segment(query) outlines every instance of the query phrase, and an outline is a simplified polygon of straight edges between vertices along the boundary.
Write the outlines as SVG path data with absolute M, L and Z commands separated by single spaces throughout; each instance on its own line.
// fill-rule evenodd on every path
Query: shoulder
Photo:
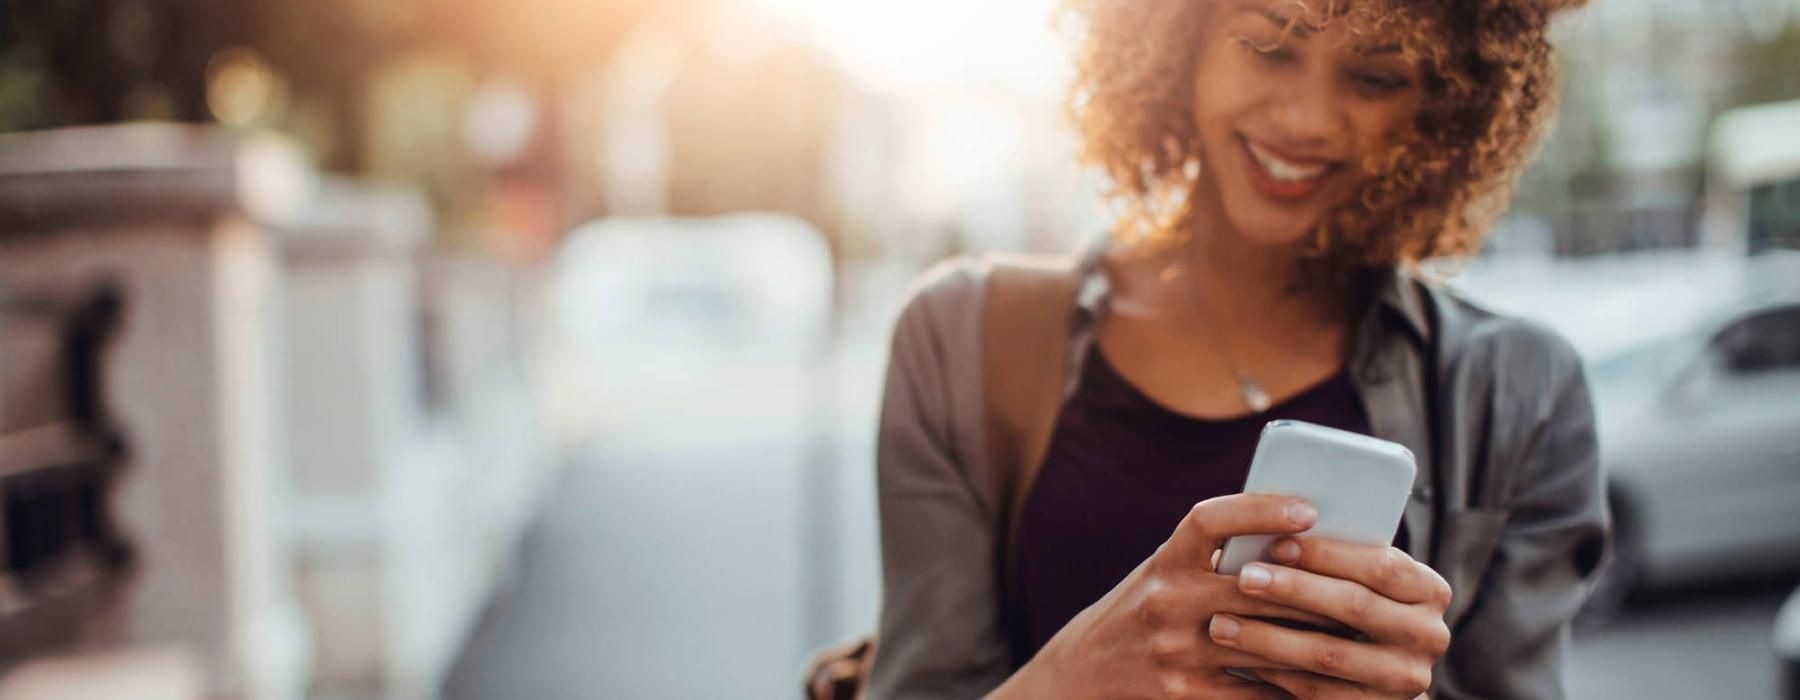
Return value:
M 1547 413 L 1573 389 L 1586 387 L 1581 354 L 1565 336 L 1542 322 L 1498 312 L 1442 284 L 1421 282 L 1433 309 L 1441 366 L 1457 383 L 1485 385 L 1493 393 Z
M 906 296 L 896 328 L 896 336 L 950 332 L 965 334 L 977 329 L 988 302 L 990 279 L 999 278 L 994 284 L 1000 287 L 997 302 L 1014 311 L 1018 303 L 1045 304 L 1083 277 L 1087 264 L 1098 259 L 1066 254 L 985 253 L 955 257 L 936 264 L 915 280 Z
M 989 266 L 986 260 L 972 256 L 959 256 L 938 262 L 914 279 L 908 290 L 902 315 L 922 313 L 941 308 L 959 308 L 972 304 L 979 303 L 988 273 Z
M 894 329 L 894 342 L 896 346 L 924 341 L 936 344 L 952 342 L 968 328 L 982 305 L 988 271 L 986 263 L 976 257 L 962 256 L 939 262 L 914 279 L 905 295 Z
M 1516 504 L 1548 485 L 1569 483 L 1569 479 L 1583 479 L 1597 471 L 1595 412 L 1580 356 L 1569 339 L 1541 322 L 1500 313 L 1438 286 L 1429 290 L 1437 333 L 1436 395 L 1440 405 L 1453 405 L 1450 453 L 1471 483 L 1472 504 Z M 1563 496 L 1573 498 L 1583 492 L 1571 490 Z
M 1425 284 L 1434 303 L 1442 345 L 1449 352 L 1474 353 L 1487 360 L 1508 360 L 1566 372 L 1578 370 L 1580 366 L 1580 355 L 1570 341 L 1559 332 L 1538 321 L 1499 312 L 1470 299 L 1457 290 L 1434 284 Z

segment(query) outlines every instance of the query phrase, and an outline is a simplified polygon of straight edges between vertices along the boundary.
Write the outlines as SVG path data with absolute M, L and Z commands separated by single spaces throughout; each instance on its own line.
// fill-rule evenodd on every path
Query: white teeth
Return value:
M 1327 169 L 1326 165 L 1303 166 L 1286 161 L 1265 151 L 1253 142 L 1246 141 L 1254 158 L 1263 169 L 1275 179 L 1286 182 L 1299 182 L 1316 178 L 1324 174 Z

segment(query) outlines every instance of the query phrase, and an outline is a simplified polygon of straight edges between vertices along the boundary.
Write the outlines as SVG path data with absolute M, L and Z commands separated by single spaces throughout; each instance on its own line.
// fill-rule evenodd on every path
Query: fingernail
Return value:
M 1314 523 L 1318 514 L 1316 508 L 1304 501 L 1297 501 L 1290 504 L 1287 508 L 1288 518 L 1298 525 L 1309 526 Z
M 1271 554 L 1273 558 L 1280 562 L 1287 563 L 1292 563 L 1297 562 L 1300 556 L 1300 547 L 1295 541 L 1283 539 L 1277 542 L 1271 550 Z
M 1244 588 L 1251 590 L 1261 590 L 1268 587 L 1272 579 L 1271 572 L 1262 566 L 1251 564 L 1244 567 L 1240 573 L 1240 580 Z
M 1235 639 L 1239 632 L 1240 627 L 1237 621 L 1228 616 L 1220 614 L 1214 616 L 1209 626 L 1209 631 L 1212 637 L 1217 640 L 1226 640 Z

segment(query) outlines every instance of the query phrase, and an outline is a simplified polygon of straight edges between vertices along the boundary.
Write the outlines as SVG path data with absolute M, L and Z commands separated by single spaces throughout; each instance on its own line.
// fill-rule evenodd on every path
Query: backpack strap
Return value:
M 1061 404 L 1069 363 L 1064 351 L 1072 328 L 1079 277 L 1078 257 L 1073 256 L 991 257 L 983 314 L 983 387 L 987 454 L 998 482 L 994 493 L 1005 494 L 1002 549 L 1002 576 L 1008 616 L 1016 599 L 1017 537 L 1021 513 L 1048 447 Z

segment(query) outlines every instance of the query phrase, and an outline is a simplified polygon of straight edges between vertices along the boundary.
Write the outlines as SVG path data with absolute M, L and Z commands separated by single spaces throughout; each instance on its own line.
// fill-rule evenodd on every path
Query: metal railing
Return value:
M 0 293 L 0 326 L 24 325 L 54 332 L 55 352 L 49 367 L 18 368 L 26 375 L 45 371 L 54 373 L 55 396 L 0 396 L 0 403 L 20 400 L 55 403 L 54 421 L 0 427 L 0 666 L 77 641 L 86 621 L 106 606 L 130 573 L 131 548 L 111 515 L 112 493 L 126 455 L 125 444 L 109 418 L 104 401 L 105 350 L 118 330 L 124 298 L 113 285 L 104 284 L 74 298 Z M 0 353 L 0 364 L 10 360 Z

